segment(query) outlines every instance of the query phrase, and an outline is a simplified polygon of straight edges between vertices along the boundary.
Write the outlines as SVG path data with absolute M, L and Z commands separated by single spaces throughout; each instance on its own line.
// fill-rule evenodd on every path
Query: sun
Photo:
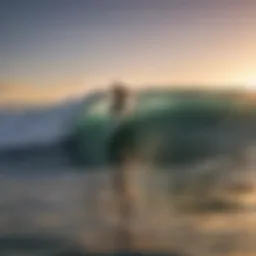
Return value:
M 245 85 L 247 90 L 254 91 L 256 91 L 256 76 L 253 78 L 248 79 L 248 80 Z

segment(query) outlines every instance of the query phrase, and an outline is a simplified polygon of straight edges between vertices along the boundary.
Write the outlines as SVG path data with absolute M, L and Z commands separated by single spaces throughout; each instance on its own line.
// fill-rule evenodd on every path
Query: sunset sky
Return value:
M 159 84 L 202 84 L 206 85 L 231 84 L 256 84 L 256 0 L 250 0 L 1 0 L 0 5 L 0 95 L 8 98 L 11 90 L 15 94 L 14 88 L 25 86 L 37 90 L 55 90 L 55 94 L 66 92 L 79 91 L 108 84 L 114 80 L 121 80 L 136 85 Z M 30 93 L 24 91 L 24 95 Z

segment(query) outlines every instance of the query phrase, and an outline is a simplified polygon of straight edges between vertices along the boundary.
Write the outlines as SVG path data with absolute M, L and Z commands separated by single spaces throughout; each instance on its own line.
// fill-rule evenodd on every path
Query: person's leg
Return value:
M 125 165 L 126 164 L 120 164 L 115 167 L 114 173 L 113 184 L 115 192 L 116 198 L 116 204 L 119 217 L 118 222 L 115 241 L 116 247 L 119 251 L 128 251 L 132 250 L 133 237 L 132 232 L 132 224 L 133 214 L 132 197 L 129 184 L 129 179 L 127 176 L 129 175 L 129 171 Z

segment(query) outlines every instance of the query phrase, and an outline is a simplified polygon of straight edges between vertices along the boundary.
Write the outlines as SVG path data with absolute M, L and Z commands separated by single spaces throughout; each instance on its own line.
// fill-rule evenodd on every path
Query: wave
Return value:
M 102 96 L 102 92 L 97 92 L 95 93 L 72 101 L 64 102 L 61 104 L 53 106 L 49 106 L 45 108 L 16 110 L 7 110 L 7 109 L 0 111 L 0 150 L 6 150 L 39 145 L 43 146 L 53 144 L 58 144 L 67 138 L 71 131 L 74 124 L 80 113 L 90 106 L 93 102 Z

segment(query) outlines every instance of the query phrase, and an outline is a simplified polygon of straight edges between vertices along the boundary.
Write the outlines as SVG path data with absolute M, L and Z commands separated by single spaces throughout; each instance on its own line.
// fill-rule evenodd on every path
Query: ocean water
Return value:
M 82 114 L 93 102 L 100 103 L 101 95 L 93 95 L 88 98 L 47 109 L 15 112 L 1 111 L 0 116 L 0 256 L 21 255 L 46 256 L 82 255 L 89 252 L 107 252 L 112 253 L 120 248 L 120 227 L 125 224 L 120 217 L 116 191 L 114 190 L 113 181 L 114 170 L 108 169 L 95 170 L 77 169 L 73 167 L 63 149 L 62 141 L 70 134 L 70 124 L 74 123 L 78 114 Z M 171 255 L 184 256 L 249 256 L 256 255 L 256 170 L 256 153 L 250 151 L 245 162 L 239 162 L 239 157 L 219 156 L 212 159 L 207 159 L 198 165 L 174 166 L 163 170 L 146 164 L 131 162 L 128 180 L 132 197 L 130 202 L 132 210 L 128 227 L 132 240 L 129 248 L 133 251 L 155 252 L 160 256 L 160 252 L 177 253 Z M 223 125 L 224 132 L 218 133 L 218 141 L 224 144 L 225 152 L 232 151 L 244 141 L 251 143 L 255 136 L 255 120 L 249 120 L 248 126 L 241 123 L 230 123 Z M 206 137 L 213 136 L 206 133 Z
M 223 158 L 207 161 L 198 166 L 187 166 L 183 168 L 161 170 L 157 170 L 150 166 L 135 164 L 131 166 L 130 183 L 134 196 L 132 202 L 133 211 L 132 220 L 129 227 L 133 237 L 132 250 L 137 251 L 166 252 L 176 252 L 180 255 L 205 256 L 216 255 L 256 255 L 256 196 L 254 186 L 256 182 L 253 163 L 238 168 L 235 162 Z M 93 171 L 78 170 L 71 167 L 47 168 L 21 168 L 15 167 L 9 163 L 12 167 L 8 169 L 8 163 L 0 172 L 0 255 L 63 255 L 70 251 L 70 255 L 77 255 L 74 251 L 87 252 L 113 252 L 118 245 L 118 228 L 121 222 L 112 180 L 114 171 L 109 169 Z M 247 192 L 229 189 L 237 180 L 243 180 L 244 184 L 250 184 L 253 188 Z M 238 207 L 218 207 L 212 203 L 215 198 L 221 198 L 234 203 Z M 200 207 L 204 205 L 209 205 L 214 207 Z

